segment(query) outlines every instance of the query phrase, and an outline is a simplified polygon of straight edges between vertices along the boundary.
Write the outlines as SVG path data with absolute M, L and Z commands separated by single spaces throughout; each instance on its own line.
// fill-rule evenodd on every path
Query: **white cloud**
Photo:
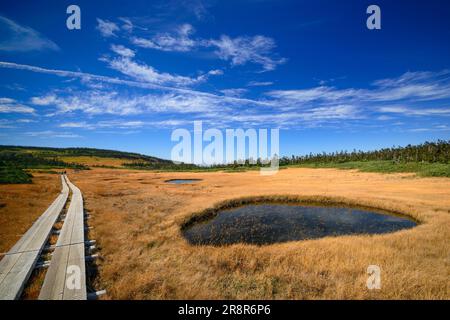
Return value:
M 32 97 L 30 101 L 32 104 L 40 106 L 46 106 L 51 105 L 55 103 L 57 99 L 55 95 L 45 95 L 47 96 L 36 97 Z
M 4 98 L 0 98 L 0 104 L 9 104 L 14 103 L 17 101 L 14 99 L 10 98 L 6 98 L 2 97 Z
M 252 86 L 256 87 L 261 86 L 268 86 L 273 85 L 273 82 L 267 81 L 264 82 L 260 81 L 251 81 L 246 85 L 248 86 Z
M 99 82 L 116 85 L 120 85 L 144 89 L 159 90 L 173 92 L 181 95 L 185 94 L 190 95 L 202 96 L 206 98 L 213 99 L 219 98 L 225 100 L 230 103 L 239 104 L 253 104 L 263 106 L 268 106 L 272 104 L 270 102 L 228 97 L 224 98 L 210 93 L 189 89 L 179 87 L 162 85 L 147 82 L 127 80 L 81 72 L 53 69 L 48 69 L 35 66 L 0 61 L 0 68 L 4 68 L 22 70 L 39 73 L 56 75 L 60 77 L 77 78 L 86 81 L 95 82 Z M 32 99 L 33 104 L 35 101 L 37 105 L 50 105 L 54 96 L 49 94 L 42 97 L 36 97 Z
M 17 52 L 37 51 L 54 50 L 56 51 L 60 49 L 54 42 L 46 38 L 35 30 L 29 27 L 23 26 L 5 17 L 0 16 L 0 31 L 2 35 L 2 39 L 0 42 L 0 51 Z
M 267 93 L 270 97 L 281 99 L 292 102 L 309 102 L 318 100 L 329 101 L 338 101 L 344 99 L 350 99 L 358 96 L 359 94 L 360 99 L 362 97 L 359 90 L 355 89 L 347 89 L 339 90 L 332 87 L 326 87 L 322 86 L 308 89 L 290 90 L 274 90 Z
M 184 114 L 197 115 L 210 118 L 219 114 L 224 116 L 235 108 L 237 110 L 244 106 L 250 106 L 256 102 L 249 100 L 222 96 L 198 94 L 194 91 L 180 94 L 174 93 L 142 94 L 129 94 L 119 93 L 111 90 L 107 91 L 91 90 L 83 90 L 67 94 L 62 92 L 59 96 L 55 97 L 55 93 L 50 93 L 49 96 L 33 97 L 32 101 L 52 101 L 51 105 L 56 108 L 56 111 L 50 115 L 73 113 L 78 111 L 91 115 L 97 115 L 106 114 L 126 116 L 148 114 L 158 115 L 165 114 L 169 115 Z M 83 126 L 85 123 L 69 123 L 65 126 Z
M 53 91 L 41 96 L 32 98 L 31 103 L 38 105 L 54 106 L 56 114 L 79 112 L 90 116 L 104 114 L 125 116 L 142 115 L 155 115 L 155 127 L 158 118 L 163 117 L 167 125 L 180 119 L 180 113 L 186 122 L 201 118 L 211 124 L 223 125 L 227 123 L 240 122 L 249 125 L 281 125 L 285 127 L 303 127 L 323 124 L 336 126 L 359 121 L 374 119 L 389 121 L 392 115 L 447 117 L 450 113 L 450 109 L 441 106 L 449 102 L 442 99 L 450 94 L 443 95 L 444 89 L 450 89 L 450 79 L 441 73 L 430 73 L 426 77 L 422 74 L 403 76 L 384 80 L 366 88 L 341 88 L 322 86 L 305 89 L 291 90 L 271 90 L 258 99 L 249 99 L 238 96 L 244 92 L 241 88 L 225 91 L 224 95 L 183 88 L 183 85 L 195 83 L 200 79 L 161 73 L 149 66 L 139 64 L 130 59 L 120 56 L 115 59 L 123 59 L 124 65 L 119 70 L 135 79 L 135 81 L 77 72 L 47 69 L 31 66 L 0 62 L 0 67 L 12 68 L 57 75 L 63 77 L 85 79 L 94 82 L 109 84 L 105 87 L 63 91 Z M 411 86 L 432 87 L 426 94 L 403 89 Z M 112 84 L 134 87 L 128 91 L 124 90 L 117 91 Z M 440 103 L 423 103 L 424 96 L 428 102 L 434 100 Z M 138 127 L 143 124 L 138 122 L 130 125 Z M 157 90 L 150 94 L 147 89 Z M 405 91 L 402 95 L 396 94 Z
M 16 122 L 19 123 L 32 123 L 37 122 L 36 120 L 28 119 L 17 119 Z
M 414 132 L 423 132 L 440 131 L 450 131 L 450 127 L 446 125 L 435 125 L 437 126 L 433 126 L 425 128 L 414 128 L 407 131 Z
M 382 121 L 386 121 L 394 119 L 393 117 L 385 115 L 380 115 L 382 116 L 379 116 L 375 119 Z
M 6 119 L 0 119 L 0 128 L 3 129 L 11 129 L 16 127 L 13 125 L 12 125 L 11 121 L 10 121 Z
M 214 54 L 222 60 L 230 61 L 232 65 L 243 65 L 247 63 L 252 63 L 261 65 L 264 71 L 269 71 L 273 70 L 279 65 L 287 61 L 283 58 L 275 58 L 272 51 L 276 48 L 275 41 L 271 38 L 261 35 L 251 36 L 243 36 L 232 38 L 226 35 L 222 35 L 219 39 L 213 39 L 209 40 L 192 38 L 192 35 L 195 31 L 191 24 L 184 24 L 176 27 L 175 31 L 169 32 L 159 33 L 149 38 L 134 37 L 130 40 L 136 46 L 164 51 L 188 52 L 201 47 L 206 48 L 215 48 Z
M 34 114 L 36 110 L 30 107 L 19 103 L 14 99 L 10 98 L 9 98 L 4 97 L 0 98 L 0 113 L 17 113 Z
M 184 24 L 177 27 L 174 33 L 160 33 L 156 35 L 149 39 L 142 38 L 136 37 L 132 38 L 132 43 L 136 45 L 144 48 L 148 48 L 155 49 L 163 51 L 172 51 L 185 52 L 190 51 L 197 46 L 197 42 L 189 37 L 194 32 L 194 28 L 189 24 Z
M 92 129 L 95 127 L 91 124 L 86 123 L 88 122 L 83 121 L 81 122 L 66 122 L 59 125 L 59 127 L 64 128 L 77 128 L 88 129 Z
M 248 91 L 247 89 L 239 88 L 233 88 L 229 89 L 224 89 L 219 91 L 225 95 L 225 96 L 238 97 L 242 96 L 243 95 Z
M 242 65 L 248 63 L 248 62 L 262 65 L 264 71 L 270 71 L 275 69 L 280 64 L 286 62 L 286 59 L 276 59 L 272 57 L 272 51 L 275 47 L 275 41 L 271 38 L 260 35 L 251 37 L 245 36 L 238 37 L 233 39 L 226 35 L 222 35 L 220 39 L 216 40 L 209 40 L 208 45 L 218 48 L 215 52 L 220 59 L 231 61 L 232 65 Z
M 134 27 L 134 25 L 130 19 L 125 17 L 119 17 L 121 18 L 117 18 L 123 23 L 121 26 L 122 29 L 126 31 L 131 33 L 133 31 Z
M 81 138 L 81 136 L 80 135 L 68 132 L 59 132 L 50 130 L 46 130 L 44 131 L 37 131 L 25 132 L 24 134 L 28 136 L 34 137 L 45 138 Z
M 109 67 L 122 73 L 138 81 L 162 85 L 166 85 L 189 86 L 203 82 L 207 79 L 209 75 L 221 74 L 216 70 L 214 70 L 196 77 L 190 77 L 170 74 L 168 73 L 162 73 L 151 66 L 143 64 L 140 64 L 127 57 L 122 56 L 120 57 L 110 59 L 106 57 L 101 58 L 101 60 L 107 63 Z
M 132 50 L 123 46 L 124 45 L 116 45 L 112 44 L 111 46 L 111 50 L 117 54 L 123 57 L 129 58 L 133 58 L 135 56 L 135 52 Z
M 337 102 L 342 103 L 343 101 L 350 102 L 352 101 L 383 102 L 409 100 L 421 101 L 445 99 L 450 98 L 450 80 L 447 76 L 450 72 L 445 71 L 441 72 L 408 72 L 399 77 L 390 79 L 379 80 L 374 82 L 372 87 L 368 89 L 358 89 L 354 88 L 338 89 L 334 87 L 321 86 L 308 89 L 290 90 L 275 90 L 267 92 L 269 96 L 291 102 L 310 102 L 314 101 Z
M 12 105 L 8 105 L 0 104 L 0 113 L 35 113 L 35 109 L 34 109 L 30 107 L 18 104 Z
M 107 20 L 103 20 L 99 18 L 97 18 L 97 25 L 96 29 L 100 32 L 103 37 L 114 37 L 116 36 L 115 32 L 119 31 L 120 29 L 116 23 L 111 22 Z
M 381 107 L 380 106 L 379 111 L 385 113 L 395 113 L 404 115 L 421 116 L 445 115 L 450 115 L 450 108 L 409 108 L 401 106 L 387 106 L 385 107 Z
M 219 69 L 213 69 L 215 70 L 211 70 L 207 73 L 210 75 L 223 75 L 223 71 Z

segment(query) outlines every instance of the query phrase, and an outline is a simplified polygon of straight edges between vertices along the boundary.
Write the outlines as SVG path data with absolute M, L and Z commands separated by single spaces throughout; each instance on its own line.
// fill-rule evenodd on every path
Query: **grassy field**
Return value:
M 88 223 L 94 227 L 90 234 L 97 242 L 101 259 L 96 261 L 100 270 L 94 286 L 107 289 L 106 299 L 361 299 L 449 299 L 450 249 L 450 178 L 424 178 L 411 174 L 383 174 L 325 168 L 288 168 L 273 176 L 262 177 L 257 170 L 239 173 L 219 172 L 160 172 L 95 168 L 89 171 L 68 171 L 69 177 L 82 190 L 86 208 L 92 217 Z M 207 246 L 192 246 L 182 237 L 181 228 L 191 217 L 223 203 L 241 201 L 236 199 L 259 196 L 282 199 L 335 202 L 405 213 L 421 223 L 418 227 L 389 234 L 330 237 L 261 246 L 242 244 L 221 247 Z M 7 251 L 54 199 L 60 188 L 58 175 L 35 172 L 34 184 L 0 186 L 0 251 Z M 380 265 L 382 272 L 382 289 L 373 291 L 366 288 L 367 266 L 373 264 Z M 203 179 L 194 185 L 172 185 L 164 181 L 174 179 Z
M 288 168 L 273 176 L 261 177 L 257 171 L 242 172 L 238 174 L 221 172 L 183 173 L 95 169 L 89 172 L 70 173 L 71 178 L 83 191 L 86 207 L 93 218 L 89 221 L 94 227 L 92 235 L 97 240 L 100 251 L 98 286 L 107 289 L 109 299 L 359 299 L 449 299 L 450 245 L 450 180 L 446 178 L 423 178 L 410 174 L 383 174 L 331 169 Z M 324 200 L 378 208 L 407 214 L 421 223 L 418 227 L 389 234 L 330 237 L 314 240 L 298 241 L 262 246 L 240 244 L 222 247 L 204 246 L 192 246 L 181 236 L 181 227 L 192 215 L 214 207 L 219 203 L 243 197 L 268 196 L 288 196 L 320 201 Z M 367 267 L 372 264 L 380 265 L 382 272 L 382 289 L 373 291 L 366 288 Z M 171 185 L 164 182 L 172 178 L 203 179 L 194 185 Z
M 132 163 L 132 160 L 125 158 L 102 157 L 94 156 L 61 156 L 57 158 L 67 163 L 80 164 L 90 167 L 96 167 L 96 166 L 100 167 L 121 168 L 125 167 L 122 165 Z
M 21 150 L 17 167 L 9 166 L 17 158 L 13 150 L 0 150 L 1 161 L 0 178 L 3 183 L 16 183 L 0 186 L 0 252 L 8 250 L 51 203 L 61 189 L 57 173 L 63 168 L 68 171 L 70 179 L 82 190 L 86 209 L 91 214 L 92 238 L 96 239 L 101 258 L 97 262 L 100 270 L 94 286 L 107 289 L 106 299 L 450 299 L 450 241 L 450 184 L 449 163 L 401 162 L 389 160 L 333 162 L 315 162 L 311 164 L 293 164 L 282 166 L 275 176 L 261 176 L 257 167 L 236 166 L 203 168 L 187 165 L 174 171 L 172 165 L 157 162 L 150 165 L 134 166 L 139 156 L 125 156 L 107 151 L 94 155 L 92 150 L 61 153 L 55 158 L 55 150 L 41 151 Z M 250 197 L 260 197 L 343 204 L 376 208 L 408 215 L 420 223 L 418 227 L 389 234 L 330 237 L 262 246 L 239 244 L 221 247 L 191 245 L 183 238 L 181 230 L 191 217 L 206 213 L 222 203 L 236 203 Z M 366 288 L 367 265 L 380 265 L 382 272 L 382 289 L 373 291 Z M 171 179 L 202 179 L 193 185 L 176 185 L 165 183 Z M 33 174 L 33 184 L 17 184 L 29 182 Z M 78 170 L 90 166 L 93 170 Z M 46 151 L 52 156 L 43 157 Z
M 32 181 L 32 174 L 28 173 L 21 169 L 13 167 L 7 166 L 3 167 L 0 167 L 0 184 L 16 184 L 31 183 Z
M 41 173 L 35 172 L 33 178 L 34 184 L 18 184 L 0 185 L 0 252 L 5 252 L 10 249 L 15 242 L 17 242 L 39 216 L 44 212 L 57 196 L 61 189 L 60 176 L 55 174 Z
M 392 173 L 415 173 L 419 176 L 426 177 L 450 177 L 450 164 L 440 163 L 423 163 L 419 162 L 397 163 L 390 161 L 351 161 L 353 162 L 335 163 L 337 162 L 325 163 L 317 163 L 297 165 L 292 165 L 289 167 L 319 168 L 327 168 L 350 169 L 356 169 L 362 172 Z

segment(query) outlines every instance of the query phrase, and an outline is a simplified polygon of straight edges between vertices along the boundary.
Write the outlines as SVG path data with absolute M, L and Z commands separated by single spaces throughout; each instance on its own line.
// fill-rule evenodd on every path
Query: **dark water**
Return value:
M 165 182 L 172 184 L 190 184 L 195 183 L 201 181 L 201 179 L 170 179 L 172 180 L 168 180 Z
M 333 236 L 357 234 L 381 234 L 414 227 L 416 223 L 408 218 L 365 210 L 335 207 L 299 206 L 291 205 L 265 204 L 249 205 L 219 212 L 217 216 L 208 221 L 196 224 L 183 231 L 185 238 L 192 244 L 203 245 L 207 244 L 216 245 L 221 245 L 237 243 L 264 244 L 318 238 L 328 236 Z

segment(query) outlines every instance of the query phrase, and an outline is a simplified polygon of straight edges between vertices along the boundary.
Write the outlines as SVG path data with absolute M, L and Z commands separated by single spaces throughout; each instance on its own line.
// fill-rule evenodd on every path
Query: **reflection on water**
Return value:
M 165 181 L 170 184 L 190 184 L 195 183 L 201 181 L 201 179 L 173 179 Z
M 183 231 L 184 236 L 192 244 L 203 245 L 207 244 L 216 245 L 221 245 L 237 243 L 264 244 L 318 238 L 328 236 L 359 234 L 378 234 L 391 232 L 416 226 L 415 222 L 405 217 L 367 211 L 367 210 L 336 207 L 301 206 L 291 205 L 266 204 L 258 204 L 220 211 L 215 217 L 208 221 L 196 224 Z

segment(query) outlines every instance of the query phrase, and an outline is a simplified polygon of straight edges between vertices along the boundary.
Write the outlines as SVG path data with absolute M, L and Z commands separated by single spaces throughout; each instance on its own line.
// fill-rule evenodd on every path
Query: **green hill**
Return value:
M 108 167 L 117 168 L 124 167 L 125 164 L 140 163 L 144 163 L 150 166 L 153 165 L 163 166 L 173 163 L 170 161 L 136 153 L 124 152 L 111 150 L 88 148 L 61 148 L 39 147 L 7 146 L 0 146 L 0 183 L 31 183 L 32 170 L 47 170 L 71 168 L 82 170 L 86 170 L 92 167 Z

